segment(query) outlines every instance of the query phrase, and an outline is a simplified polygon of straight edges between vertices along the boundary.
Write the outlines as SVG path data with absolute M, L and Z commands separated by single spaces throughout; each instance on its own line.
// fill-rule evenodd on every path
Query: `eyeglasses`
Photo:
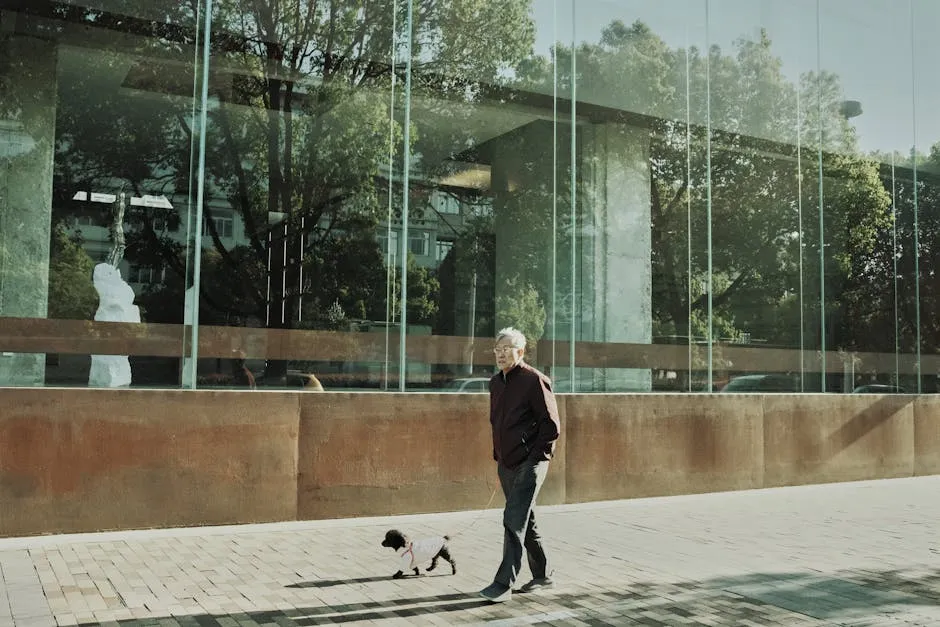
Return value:
M 497 346 L 493 348 L 494 354 L 511 353 L 515 347 L 511 346 Z

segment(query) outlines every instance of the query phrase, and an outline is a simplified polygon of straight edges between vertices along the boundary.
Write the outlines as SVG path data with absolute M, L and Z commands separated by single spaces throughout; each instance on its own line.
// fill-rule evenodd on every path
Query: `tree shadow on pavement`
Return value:
M 211 615 L 162 616 L 109 622 L 127 627 L 143 627 L 170 619 L 184 627 L 205 627 L 228 624 L 296 626 L 407 619 L 418 622 L 421 616 L 444 615 L 450 624 L 489 621 L 511 625 L 523 619 L 524 624 L 563 623 L 574 619 L 591 624 L 630 625 L 666 625 L 673 619 L 688 624 L 789 624 L 798 621 L 851 621 L 853 626 L 892 618 L 917 624 L 940 624 L 940 571 L 854 570 L 829 574 L 809 572 L 758 573 L 693 581 L 657 582 L 631 582 L 615 588 L 593 584 L 588 577 L 567 588 L 561 580 L 558 588 L 539 594 L 515 595 L 509 603 L 495 605 L 477 597 L 476 592 L 407 597 L 377 601 L 363 593 L 363 602 L 303 607 L 310 599 L 296 599 L 294 609 Z M 338 584 L 329 580 L 288 586 L 298 588 Z M 388 578 L 366 577 L 342 581 L 366 584 Z

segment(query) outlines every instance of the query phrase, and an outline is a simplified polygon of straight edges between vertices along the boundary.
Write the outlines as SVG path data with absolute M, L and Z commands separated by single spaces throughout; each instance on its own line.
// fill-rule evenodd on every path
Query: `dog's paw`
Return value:
M 436 564 L 432 563 L 426 570 L 426 572 L 430 572 L 434 570 L 436 568 Z
M 404 578 L 405 574 L 401 571 L 397 571 L 392 577 L 394 579 L 399 579 Z
M 452 568 L 452 575 L 456 575 L 457 574 L 457 570 L 455 566 L 453 567 Z

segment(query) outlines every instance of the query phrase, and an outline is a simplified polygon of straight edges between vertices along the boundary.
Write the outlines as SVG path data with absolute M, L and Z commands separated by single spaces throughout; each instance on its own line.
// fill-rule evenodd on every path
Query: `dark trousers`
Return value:
M 515 581 L 521 568 L 523 550 L 525 551 L 531 573 L 534 578 L 542 578 L 551 573 L 536 523 L 534 509 L 537 496 L 544 481 L 549 467 L 549 461 L 540 461 L 535 463 L 526 462 L 511 470 L 498 463 L 498 475 L 506 500 L 503 518 L 504 536 L 503 559 L 494 578 L 495 582 L 511 587 Z

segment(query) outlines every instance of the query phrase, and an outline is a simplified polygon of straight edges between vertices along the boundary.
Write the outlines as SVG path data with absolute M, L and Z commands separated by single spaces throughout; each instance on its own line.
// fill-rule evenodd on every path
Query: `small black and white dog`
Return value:
M 451 556 L 447 544 L 449 536 L 435 536 L 418 539 L 413 541 L 398 530 L 392 529 L 387 532 L 381 546 L 390 548 L 399 552 L 400 568 L 392 577 L 396 579 L 404 577 L 406 571 L 414 571 L 415 576 L 419 574 L 418 564 L 425 563 L 431 559 L 430 566 L 425 570 L 430 571 L 435 569 L 440 558 L 449 562 L 452 568 L 452 574 L 456 574 L 456 562 Z

